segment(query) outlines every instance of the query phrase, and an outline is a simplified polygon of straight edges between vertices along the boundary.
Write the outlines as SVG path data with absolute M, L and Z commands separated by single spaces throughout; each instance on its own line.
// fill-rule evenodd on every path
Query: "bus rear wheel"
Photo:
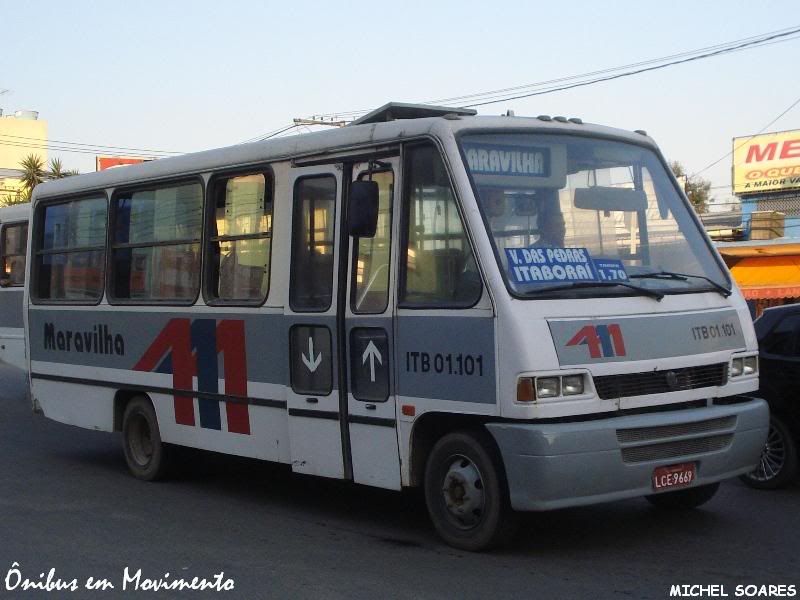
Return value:
M 125 409 L 122 428 L 123 434 L 123 449 L 127 465 L 131 473 L 140 480 L 150 481 L 163 478 L 166 471 L 166 449 L 161 440 L 156 413 L 149 399 L 142 396 L 138 396 L 130 400 Z
M 493 442 L 486 433 L 475 431 L 460 431 L 445 435 L 433 446 L 426 465 L 424 487 L 427 508 L 435 529 L 446 543 L 461 550 L 478 551 L 493 548 L 508 542 L 516 532 L 518 520 L 509 503 L 507 485 L 501 460 Z

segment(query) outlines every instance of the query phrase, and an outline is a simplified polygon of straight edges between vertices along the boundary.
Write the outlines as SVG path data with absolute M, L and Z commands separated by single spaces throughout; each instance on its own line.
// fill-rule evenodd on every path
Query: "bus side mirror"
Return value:
M 374 237 L 377 229 L 379 194 L 379 187 L 376 181 L 355 181 L 351 183 L 348 202 L 348 227 L 349 235 L 353 237 L 370 238 Z

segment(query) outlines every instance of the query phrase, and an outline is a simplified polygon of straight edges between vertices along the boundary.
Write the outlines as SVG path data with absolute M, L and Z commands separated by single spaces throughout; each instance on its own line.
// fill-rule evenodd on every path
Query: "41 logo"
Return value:
M 247 392 L 247 368 L 244 320 L 230 320 L 173 318 L 165 326 L 134 367 L 138 371 L 171 374 L 173 380 L 175 421 L 179 424 L 192 426 L 196 424 L 193 397 L 198 396 L 199 422 L 202 428 L 222 430 L 220 401 L 208 396 L 220 394 L 219 385 L 220 357 L 224 384 L 224 395 L 242 397 L 242 402 L 225 401 L 227 428 L 231 433 L 250 434 L 249 408 L 246 402 Z M 195 376 L 197 380 L 197 390 L 192 389 Z

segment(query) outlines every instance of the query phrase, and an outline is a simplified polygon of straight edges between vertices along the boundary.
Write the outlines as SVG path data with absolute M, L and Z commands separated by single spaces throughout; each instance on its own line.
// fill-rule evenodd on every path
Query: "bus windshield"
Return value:
M 654 152 L 638 145 L 596 138 L 518 133 L 462 135 L 460 143 L 466 166 L 502 272 L 513 294 L 523 297 L 625 295 L 643 294 L 660 298 L 663 294 L 714 290 L 728 296 L 731 284 L 715 258 L 701 230 Z

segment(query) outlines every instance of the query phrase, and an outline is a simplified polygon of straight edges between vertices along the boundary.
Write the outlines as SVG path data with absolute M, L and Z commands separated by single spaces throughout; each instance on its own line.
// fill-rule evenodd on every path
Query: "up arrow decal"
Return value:
M 378 363 L 382 365 L 382 356 L 372 340 L 370 340 L 362 356 L 362 364 L 366 363 L 369 358 L 370 364 L 370 381 L 375 383 L 375 360 L 377 359 Z
M 322 356 L 321 351 L 315 358 L 314 353 L 313 337 L 308 337 L 308 352 L 309 356 L 307 358 L 301 351 L 301 357 L 303 362 L 312 374 L 315 372 L 319 366 L 322 360 Z

